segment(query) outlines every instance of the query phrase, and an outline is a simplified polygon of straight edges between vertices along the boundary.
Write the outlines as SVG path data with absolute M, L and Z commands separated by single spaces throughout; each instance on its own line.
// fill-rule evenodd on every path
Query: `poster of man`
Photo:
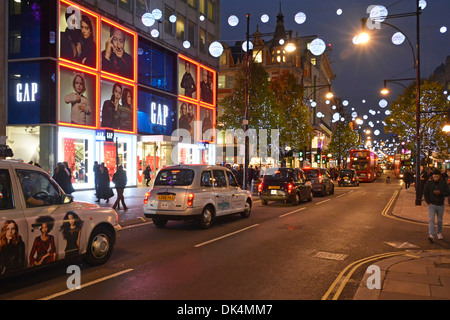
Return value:
M 84 71 L 80 71 L 61 65 L 60 68 L 60 117 L 59 121 L 63 123 L 68 123 L 75 125 L 94 127 L 96 126 L 96 87 L 97 77 L 95 74 Z
M 134 44 L 135 38 L 133 34 L 115 25 L 110 24 L 103 20 L 102 19 L 101 40 L 101 53 L 102 71 L 106 72 L 129 79 L 134 80 Z
M 213 78 L 214 74 L 210 71 L 206 69 L 202 68 L 200 68 L 201 81 L 200 84 L 200 101 L 203 102 L 210 104 L 213 104 L 214 98 L 214 87 Z
M 91 68 L 97 69 L 97 45 L 98 35 L 97 33 L 98 17 L 83 10 L 77 6 L 72 6 L 65 3 L 61 2 L 59 17 L 60 15 L 60 58 L 66 59 L 72 62 L 78 63 Z
M 197 99 L 197 94 L 198 90 L 197 85 L 197 65 L 190 61 L 180 58 L 179 61 L 179 94 L 193 99 Z

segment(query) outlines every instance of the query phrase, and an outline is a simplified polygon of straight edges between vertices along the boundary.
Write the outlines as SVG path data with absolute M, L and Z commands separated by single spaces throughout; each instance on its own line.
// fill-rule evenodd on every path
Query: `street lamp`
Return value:
M 415 161 L 416 169 L 416 194 L 415 205 L 421 205 L 422 197 L 422 192 L 420 176 L 420 155 L 421 151 L 420 132 L 420 119 L 421 115 L 420 100 L 420 16 L 421 12 L 420 1 L 414 0 L 416 3 L 416 12 L 392 15 L 388 15 L 382 18 L 389 19 L 407 17 L 412 16 L 416 16 L 416 53 L 409 39 L 405 36 L 411 48 L 413 56 L 414 67 L 416 70 L 416 139 L 416 157 Z M 367 18 L 362 20 L 363 33 L 355 37 L 353 43 L 358 44 L 368 42 L 370 38 L 365 31 L 367 24 Z M 391 24 L 381 21 L 377 21 L 375 22 L 390 26 L 400 32 L 402 31 Z

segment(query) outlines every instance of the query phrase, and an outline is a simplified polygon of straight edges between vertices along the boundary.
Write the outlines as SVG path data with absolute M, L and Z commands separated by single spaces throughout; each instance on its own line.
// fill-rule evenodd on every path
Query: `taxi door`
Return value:
M 232 200 L 233 212 L 239 212 L 244 211 L 246 199 L 245 194 L 241 189 L 234 175 L 231 171 L 227 170 L 226 171 L 226 172 L 228 180 L 228 187 L 232 195 Z
M 232 200 L 232 194 L 227 186 L 227 182 L 224 170 L 216 169 L 213 170 L 215 199 L 216 213 L 217 216 L 226 214 L 232 212 L 233 208 L 231 198 Z
M 17 195 L 18 190 L 12 178 L 12 172 L 9 164 L 0 164 L 0 227 L 1 233 L 0 238 L 5 240 L 0 243 L 0 276 L 25 269 L 27 265 L 28 223 L 23 214 L 22 207 Z
M 82 234 L 82 223 L 83 217 L 79 217 L 75 212 L 77 207 L 74 203 L 60 204 L 60 197 L 62 192 L 45 172 L 23 169 L 16 169 L 25 217 L 28 223 L 29 234 L 27 259 L 30 267 L 51 263 L 57 260 L 76 256 L 85 246 L 86 236 Z M 74 225 L 70 232 L 68 232 L 70 225 Z

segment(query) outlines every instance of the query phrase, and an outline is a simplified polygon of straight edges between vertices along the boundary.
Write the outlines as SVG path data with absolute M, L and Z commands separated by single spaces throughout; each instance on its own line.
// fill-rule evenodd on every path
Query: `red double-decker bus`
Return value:
M 378 156 L 373 152 L 369 150 L 350 150 L 350 167 L 356 170 L 358 176 L 360 181 L 365 182 L 372 182 L 377 179 L 378 163 Z

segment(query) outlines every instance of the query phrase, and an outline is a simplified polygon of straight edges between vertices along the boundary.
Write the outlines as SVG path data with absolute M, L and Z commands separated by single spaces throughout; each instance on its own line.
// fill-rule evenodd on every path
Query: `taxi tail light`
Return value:
M 322 176 L 320 173 L 318 177 L 319 183 L 320 184 L 322 184 Z
M 145 204 L 149 203 L 148 202 L 149 196 L 150 198 L 150 194 L 148 191 L 146 194 L 145 192 L 144 203 Z
M 194 195 L 193 193 L 190 193 L 187 198 L 187 206 L 191 207 L 193 205 Z
M 293 188 L 293 184 L 289 183 L 287 187 L 288 189 L 289 194 L 291 192 Z
M 263 187 L 263 183 L 260 183 L 258 186 L 258 191 L 259 193 L 262 192 Z

